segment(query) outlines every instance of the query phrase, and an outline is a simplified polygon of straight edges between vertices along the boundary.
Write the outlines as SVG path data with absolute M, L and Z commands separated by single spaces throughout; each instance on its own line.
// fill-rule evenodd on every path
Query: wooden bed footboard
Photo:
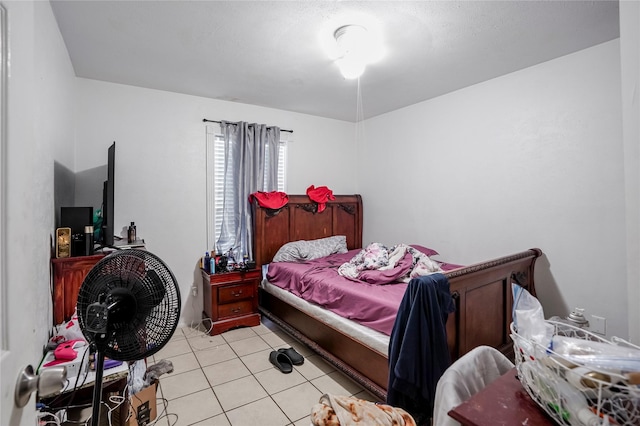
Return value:
M 486 345 L 494 347 L 513 359 L 513 350 L 509 329 L 513 304 L 511 284 L 518 283 L 535 296 L 534 269 L 535 262 L 542 252 L 537 248 L 517 253 L 447 272 L 451 290 L 457 309 L 450 315 L 447 324 L 448 347 L 453 361 L 477 346 Z M 277 211 L 261 208 L 255 203 L 253 207 L 254 233 L 254 257 L 258 265 L 269 263 L 279 248 L 287 242 L 303 239 L 307 240 L 335 235 L 346 235 L 348 249 L 362 248 L 362 201 L 359 195 L 336 196 L 336 200 L 329 202 L 325 211 L 318 213 L 316 206 L 306 196 L 289 196 L 289 204 Z M 265 291 L 260 290 L 259 308 L 262 314 L 277 324 L 294 337 L 312 349 L 332 365 L 350 377 L 382 401 L 386 400 L 386 393 L 388 377 L 388 356 L 365 345 L 349 335 L 323 323 Z
M 452 360 L 457 359 L 477 346 L 485 345 L 492 346 L 513 360 L 513 346 L 510 336 L 510 326 L 512 319 L 513 300 L 512 295 L 512 283 L 519 284 L 535 296 L 535 289 L 533 277 L 535 261 L 543 253 L 538 249 L 531 249 L 526 251 L 465 267 L 445 273 L 449 280 L 451 292 L 456 305 L 456 311 L 450 314 L 447 324 L 447 337 Z

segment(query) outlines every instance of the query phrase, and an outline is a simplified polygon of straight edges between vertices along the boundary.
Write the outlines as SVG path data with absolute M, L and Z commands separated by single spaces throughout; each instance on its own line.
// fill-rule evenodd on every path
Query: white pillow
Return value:
M 312 240 L 300 240 L 284 244 L 278 251 L 274 257 L 272 262 L 298 262 L 315 259 L 338 253 L 347 253 L 346 236 L 341 235 Z

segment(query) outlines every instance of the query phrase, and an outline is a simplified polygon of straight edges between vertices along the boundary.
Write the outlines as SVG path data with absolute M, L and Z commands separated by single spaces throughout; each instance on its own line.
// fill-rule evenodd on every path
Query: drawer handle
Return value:
M 232 292 L 233 296 L 235 297 L 239 297 L 243 292 L 244 291 L 240 290 L 237 292 Z
M 241 310 L 241 308 L 234 308 L 233 310 L 232 308 L 232 313 L 239 313 Z

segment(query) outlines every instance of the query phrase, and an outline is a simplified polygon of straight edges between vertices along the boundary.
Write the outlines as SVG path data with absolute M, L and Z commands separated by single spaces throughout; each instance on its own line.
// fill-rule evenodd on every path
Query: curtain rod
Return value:
M 201 120 L 204 122 L 218 123 L 219 125 L 221 122 L 222 121 L 210 120 L 209 120 L 205 118 L 205 119 Z M 293 130 L 281 129 L 279 130 L 282 132 L 286 132 L 293 133 Z M 228 122 L 232 124 L 237 124 L 237 122 Z

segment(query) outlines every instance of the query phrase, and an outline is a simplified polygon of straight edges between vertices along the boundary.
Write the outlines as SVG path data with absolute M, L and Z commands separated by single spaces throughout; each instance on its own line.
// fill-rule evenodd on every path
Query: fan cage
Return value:
M 98 339 L 103 345 L 102 349 L 108 358 L 125 361 L 134 361 L 148 357 L 158 352 L 168 341 L 177 327 L 180 315 L 181 301 L 177 280 L 166 264 L 154 254 L 145 250 L 131 249 L 113 252 L 99 261 L 91 270 L 84 280 L 79 293 L 77 305 L 80 327 L 89 343 L 94 343 Z M 88 326 L 86 315 L 88 307 L 95 303 L 102 303 L 114 308 L 110 311 L 107 329 L 103 336 L 87 330 Z

